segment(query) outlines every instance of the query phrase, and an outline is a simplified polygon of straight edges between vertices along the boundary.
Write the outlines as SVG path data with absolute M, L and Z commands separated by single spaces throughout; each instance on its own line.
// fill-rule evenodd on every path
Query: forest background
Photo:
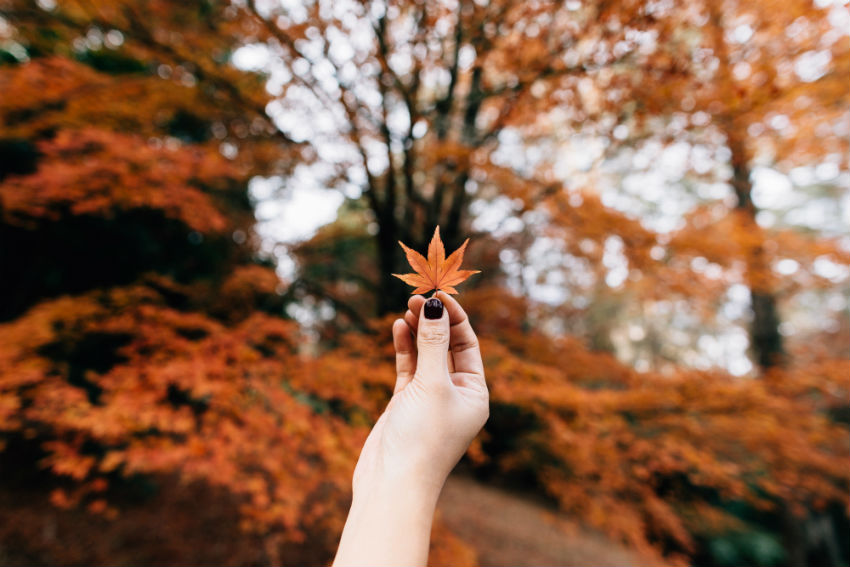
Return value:
M 393 373 L 390 323 L 404 311 L 409 289 L 390 274 L 407 272 L 397 240 L 423 252 L 437 224 L 450 251 L 470 236 L 465 266 L 483 271 L 461 286 L 459 297 L 480 337 L 491 394 L 491 418 L 460 466 L 480 481 L 535 495 L 562 513 L 662 564 L 846 565 L 850 559 L 850 315 L 850 164 L 850 9 L 846 0 L 549 1 L 453 0 L 274 1 L 0 0 L 0 562 L 7 564 L 316 564 L 331 559 L 350 499 L 350 477 L 361 443 L 391 393 Z M 475 550 L 440 523 L 432 543 L 432 563 L 476 564 Z

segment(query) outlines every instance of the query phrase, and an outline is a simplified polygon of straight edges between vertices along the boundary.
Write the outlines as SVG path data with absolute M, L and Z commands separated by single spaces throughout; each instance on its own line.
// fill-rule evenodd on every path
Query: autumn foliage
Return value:
M 429 246 L 427 258 L 399 242 L 405 252 L 408 261 L 416 273 L 400 275 L 392 274 L 415 288 L 412 293 L 420 294 L 435 290 L 442 290 L 450 294 L 458 294 L 454 287 L 479 271 L 475 270 L 460 270 L 468 238 L 458 249 L 446 257 L 445 248 L 439 235 L 439 226 L 437 226 Z
M 850 259 L 845 235 L 793 223 L 794 211 L 759 212 L 754 170 L 769 167 L 792 178 L 807 168 L 840 173 L 795 190 L 832 205 L 847 173 L 847 34 L 833 33 L 840 6 L 743 2 L 669 7 L 631 2 L 305 2 L 304 12 L 250 1 L 0 2 L 0 563 L 67 564 L 315 564 L 330 561 L 350 499 L 351 470 L 367 433 L 393 391 L 392 323 L 411 290 L 392 276 L 406 270 L 405 255 L 416 273 L 397 276 L 420 292 L 449 290 L 479 269 L 458 294 L 481 340 L 492 417 L 461 466 L 480 480 L 537 494 L 572 518 L 665 563 L 794 565 L 800 558 L 836 565 L 848 558 L 849 400 L 846 301 L 835 326 L 793 335 L 781 322 L 812 310 L 833 317 Z M 282 280 L 256 226 L 251 179 L 301 179 L 307 170 L 318 183 L 348 195 L 336 220 L 286 252 L 297 273 Z M 626 194 L 637 165 L 684 144 L 695 156 L 656 203 Z M 735 326 L 748 338 L 754 365 L 747 376 L 693 361 L 694 343 Z M 442 525 L 435 524 L 431 563 L 475 564 L 475 552 Z M 232 57 L 241 45 L 264 44 L 280 66 L 270 77 L 236 68 Z M 670 203 L 692 203 L 670 229 L 650 220 Z M 743 289 L 748 313 L 726 317 L 729 294 Z M 806 74 L 806 56 L 831 62 Z M 563 174 L 564 162 L 589 159 Z
M 849 479 L 840 458 L 848 439 L 846 427 L 831 422 L 825 410 L 840 408 L 848 393 L 847 360 L 789 372 L 777 371 L 763 381 L 742 382 L 721 372 L 680 372 L 671 377 L 650 373 L 635 374 L 604 354 L 587 352 L 579 343 L 569 340 L 523 346 L 498 336 L 505 333 L 504 323 L 489 328 L 491 338 L 483 344 L 493 400 L 497 406 L 483 445 L 485 465 L 503 473 L 532 477 L 562 508 L 640 549 L 663 551 L 671 559 L 693 556 L 708 539 L 732 531 L 759 528 L 779 504 L 801 511 L 840 506 Z M 730 501 L 751 509 L 750 516 L 742 518 L 730 512 Z M 515 448 L 506 448 L 499 437 L 513 429 Z

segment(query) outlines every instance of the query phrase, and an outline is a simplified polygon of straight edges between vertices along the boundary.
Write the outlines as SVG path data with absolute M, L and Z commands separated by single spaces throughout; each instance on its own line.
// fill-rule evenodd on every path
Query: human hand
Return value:
M 393 396 L 365 442 L 354 473 L 352 503 L 334 563 L 335 567 L 369 565 L 374 567 L 398 565 L 425 566 L 427 559 L 431 524 L 438 497 L 446 478 L 488 418 L 489 399 L 478 342 L 465 313 L 456 300 L 441 291 L 433 298 L 413 297 L 408 301 L 409 310 L 393 326 L 397 377 Z
M 404 318 L 394 321 L 393 330 L 397 376 L 393 397 L 367 439 L 355 470 L 353 484 L 355 494 L 369 490 L 368 486 L 375 482 L 413 481 L 418 489 L 438 494 L 446 478 L 489 417 L 489 399 L 478 341 L 465 312 L 454 298 L 443 292 L 439 292 L 429 300 L 419 295 L 411 297 Z

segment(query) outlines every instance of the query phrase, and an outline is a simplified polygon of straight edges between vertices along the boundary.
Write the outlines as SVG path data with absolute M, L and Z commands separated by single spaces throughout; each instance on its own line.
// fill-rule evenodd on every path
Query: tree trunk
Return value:
M 381 316 L 390 313 L 403 313 L 406 308 L 408 295 L 405 291 L 406 285 L 391 274 L 396 273 L 405 273 L 409 271 L 403 268 L 402 256 L 398 242 L 402 238 L 394 218 L 390 215 L 378 220 L 379 229 L 376 237 L 377 249 L 380 271 L 378 286 L 377 307 L 377 314 Z
M 742 224 L 742 229 L 758 236 L 758 245 L 745 251 L 746 277 L 751 296 L 751 308 L 753 317 L 750 328 L 750 336 L 752 351 L 756 362 L 762 370 L 783 364 L 785 356 L 782 337 L 779 331 L 779 317 L 776 297 L 772 289 L 770 268 L 765 257 L 763 242 L 763 233 L 756 220 L 757 210 L 752 200 L 752 186 L 748 155 L 742 142 L 734 134 L 727 131 L 727 137 L 732 156 L 733 175 L 732 184 L 737 198 L 736 209 Z
M 751 296 L 753 319 L 750 332 L 755 356 L 759 366 L 763 369 L 782 364 L 784 356 L 782 337 L 778 331 L 779 321 L 775 295 L 751 290 Z
M 415 153 L 412 149 L 412 130 L 406 142 L 411 144 L 403 154 L 398 168 L 394 168 L 392 154 L 382 199 L 375 198 L 371 204 L 379 226 L 376 238 L 380 269 L 377 303 L 378 315 L 403 311 L 409 294 L 409 289 L 390 274 L 410 272 L 398 245 L 398 240 L 423 253 L 437 224 L 441 229 L 441 237 L 449 253 L 460 246 L 463 221 L 468 205 L 466 186 L 469 176 L 469 166 L 461 157 L 445 159 L 429 172 L 435 185 L 432 195 L 417 194 L 413 179 Z M 461 14 L 463 3 L 459 3 L 456 17 L 454 44 L 450 57 L 449 71 L 450 81 L 445 94 L 436 102 L 434 128 L 438 144 L 454 139 L 469 147 L 474 147 L 479 144 L 476 122 L 484 96 L 482 92 L 483 68 L 480 64 L 473 68 L 469 90 L 463 100 L 458 99 L 460 51 L 464 35 Z M 463 119 L 458 126 L 452 120 L 457 107 L 462 107 Z M 388 145 L 389 137 L 385 112 L 382 126 Z M 412 125 L 418 113 L 408 105 Z M 396 181 L 395 175 L 403 176 L 400 183 Z

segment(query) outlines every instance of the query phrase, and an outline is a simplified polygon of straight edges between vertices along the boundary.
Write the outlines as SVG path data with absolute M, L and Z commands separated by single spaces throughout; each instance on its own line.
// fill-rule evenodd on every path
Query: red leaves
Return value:
M 402 274 L 391 274 L 409 285 L 414 286 L 413 294 L 425 293 L 433 289 L 442 290 L 450 294 L 458 294 L 454 286 L 463 282 L 470 276 L 480 272 L 476 270 L 460 270 L 468 239 L 454 252 L 446 259 L 445 249 L 439 234 L 439 226 L 437 226 L 428 248 L 428 255 L 427 259 L 401 242 L 398 242 L 404 250 L 408 261 L 416 273 Z

